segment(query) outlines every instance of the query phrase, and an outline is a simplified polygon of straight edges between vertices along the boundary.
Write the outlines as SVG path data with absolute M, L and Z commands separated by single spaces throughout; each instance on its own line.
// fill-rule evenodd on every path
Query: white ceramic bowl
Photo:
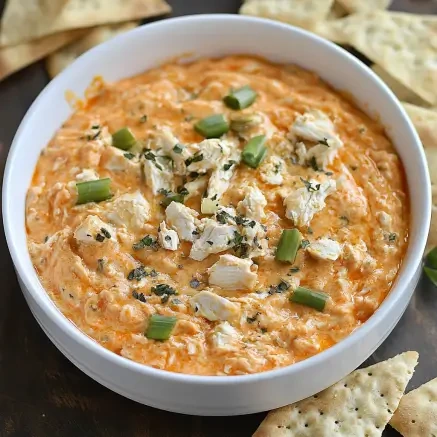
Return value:
M 8 157 L 3 186 L 3 214 L 6 237 L 23 293 L 37 321 L 60 351 L 78 367 L 94 379 L 117 393 L 147 405 L 176 412 L 200 415 L 234 415 L 259 412 L 288 404 L 314 394 L 342 378 L 362 363 L 390 333 L 405 310 L 419 277 L 421 259 L 428 233 L 430 218 L 430 183 L 425 157 L 419 140 L 404 111 L 388 88 L 363 64 L 340 48 L 305 31 L 272 21 L 232 15 L 199 15 L 161 21 L 138 28 L 118 37 L 86 53 L 50 83 L 33 103 L 17 131 Z M 54 305 L 43 289 L 33 268 L 26 244 L 25 217 L 25 197 L 39 154 L 71 111 L 64 97 L 65 90 L 72 90 L 81 96 L 95 74 L 102 74 L 109 82 L 131 76 L 158 65 L 168 59 L 186 53 L 192 53 L 194 57 L 235 54 L 256 54 L 278 62 L 295 63 L 318 74 L 335 88 L 348 91 L 367 113 L 379 116 L 403 161 L 406 170 L 411 204 L 410 244 L 400 272 L 392 291 L 372 317 L 360 328 L 340 343 L 309 359 L 285 368 L 248 376 L 213 377 L 193 376 L 162 371 L 130 361 L 105 349 L 75 328 Z

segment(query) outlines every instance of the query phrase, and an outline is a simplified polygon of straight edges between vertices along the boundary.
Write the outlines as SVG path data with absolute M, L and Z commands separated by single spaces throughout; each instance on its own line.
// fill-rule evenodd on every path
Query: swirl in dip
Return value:
M 350 334 L 373 314 L 389 291 L 401 265 L 408 241 L 409 204 L 402 165 L 381 125 L 364 114 L 347 99 L 320 80 L 318 76 L 294 66 L 275 65 L 254 57 L 234 56 L 218 59 L 204 59 L 188 64 L 172 63 L 110 85 L 96 79 L 85 102 L 81 103 L 41 153 L 27 197 L 26 218 L 29 250 L 40 280 L 55 304 L 79 329 L 106 348 L 129 359 L 163 370 L 201 375 L 233 375 L 253 373 L 286 366 L 321 352 Z

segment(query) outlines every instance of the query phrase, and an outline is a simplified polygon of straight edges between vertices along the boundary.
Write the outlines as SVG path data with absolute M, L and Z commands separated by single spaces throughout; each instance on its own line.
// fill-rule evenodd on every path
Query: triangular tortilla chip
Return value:
M 126 22 L 164 14 L 171 11 L 170 6 L 163 0 L 94 0 L 90 1 L 76 0 L 62 0 L 61 2 L 52 0 L 8 0 L 3 15 L 0 28 L 0 46 L 13 45 L 38 38 L 58 32 L 73 29 L 91 27 L 105 24 Z
M 437 110 L 427 109 L 410 104 L 404 103 L 403 105 L 411 119 L 418 133 L 424 147 L 426 156 L 431 180 L 432 200 L 432 211 L 431 224 L 427 242 L 426 253 L 437 245 Z
M 375 11 L 371 12 L 354 14 L 342 19 L 319 24 L 316 30 L 319 34 L 340 44 L 349 44 L 382 68 L 405 86 L 413 91 L 431 105 L 437 105 L 437 17 L 430 15 L 417 15 L 395 12 Z
M 49 56 L 46 61 L 46 67 L 51 78 L 53 78 L 80 56 L 88 50 L 97 45 L 119 34 L 135 28 L 140 22 L 129 22 L 127 23 L 97 27 L 78 40 L 66 46 Z
M 15 72 L 43 58 L 48 54 L 64 46 L 86 34 L 86 30 L 76 30 L 74 31 L 65 32 L 36 40 L 29 43 L 20 44 L 15 46 L 0 48 L 0 81 Z
M 336 384 L 316 395 L 301 401 L 271 412 L 268 415 L 255 433 L 253 437 L 329 437 L 335 436 L 342 437 L 374 437 L 381 436 L 383 430 L 395 411 L 417 364 L 418 356 L 417 352 L 406 352 L 391 359 L 384 361 L 363 369 L 356 370 Z
M 405 437 L 428 437 L 437 436 L 437 378 L 426 383 L 402 397 L 398 408 L 389 423 L 394 428 Z
M 324 20 L 330 11 L 334 0 L 321 0 L 311 3 L 311 7 L 308 7 L 308 0 L 251 0 L 244 3 L 239 11 L 240 14 L 249 15 L 277 20 L 308 29 L 314 28 L 317 22 Z

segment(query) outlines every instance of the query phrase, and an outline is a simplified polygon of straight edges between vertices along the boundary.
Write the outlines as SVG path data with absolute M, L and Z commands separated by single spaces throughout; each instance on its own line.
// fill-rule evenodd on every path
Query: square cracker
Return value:
M 135 28 L 138 24 L 138 22 L 129 22 L 127 23 L 103 26 L 100 26 L 91 30 L 84 36 L 78 40 L 62 48 L 49 56 L 46 61 L 46 67 L 51 78 L 55 77 L 58 74 L 82 54 L 97 45 L 106 41 L 119 34 Z
M 318 394 L 291 405 L 270 412 L 252 437 L 329 437 L 333 436 L 356 437 L 372 437 L 381 436 L 383 430 L 395 411 L 417 364 L 418 356 L 417 352 L 406 352 L 393 358 L 353 372 L 342 380 Z
M 342 19 L 319 24 L 316 30 L 319 34 L 338 43 L 351 45 L 375 63 L 379 65 L 388 73 L 431 105 L 437 105 L 437 17 L 384 11 L 375 11 L 373 12 L 353 14 Z
M 427 242 L 426 253 L 437 245 L 437 110 L 427 109 L 407 103 L 404 103 L 403 105 L 411 119 L 418 133 L 423 145 L 427 159 L 431 182 L 432 200 L 432 211 L 431 224 Z
M 75 30 L 49 36 L 27 43 L 16 45 L 16 46 L 0 48 L 0 81 L 15 72 L 43 58 L 52 52 L 57 50 L 62 47 L 83 36 L 86 32 L 85 30 Z
M 437 437 L 437 378 L 436 378 L 411 391 L 402 398 L 398 408 L 389 423 L 394 428 L 405 437 Z
M 13 45 L 62 31 L 79 28 L 93 27 L 99 25 L 137 20 L 170 12 L 172 8 L 163 0 L 57 0 L 8 0 L 3 15 L 0 28 L 0 45 Z
M 277 20 L 308 29 L 314 28 L 317 22 L 327 18 L 334 0 L 252 0 L 244 3 L 239 11 L 240 14 L 249 15 Z

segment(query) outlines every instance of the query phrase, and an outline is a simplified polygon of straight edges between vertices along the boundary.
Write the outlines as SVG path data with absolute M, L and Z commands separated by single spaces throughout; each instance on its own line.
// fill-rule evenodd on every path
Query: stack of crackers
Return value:
M 393 358 L 353 372 L 342 380 L 320 393 L 296 403 L 270 412 L 252 437 L 379 437 L 388 423 L 405 437 L 437 437 L 437 378 L 404 395 L 405 389 L 413 374 L 418 358 L 418 352 L 405 352 Z
M 172 8 L 163 0 L 7 0 L 0 23 L 0 80 L 36 61 L 48 56 L 47 65 L 50 76 L 54 76 L 85 51 L 119 33 L 136 27 L 141 19 L 169 13 Z
M 278 20 L 307 29 L 342 46 L 365 59 L 375 73 L 381 77 L 403 104 L 418 132 L 424 146 L 431 175 L 433 198 L 433 214 L 428 243 L 428 250 L 437 245 L 437 19 L 437 15 L 421 15 L 389 11 L 385 9 L 391 4 L 390 0 L 245 0 L 239 13 Z

